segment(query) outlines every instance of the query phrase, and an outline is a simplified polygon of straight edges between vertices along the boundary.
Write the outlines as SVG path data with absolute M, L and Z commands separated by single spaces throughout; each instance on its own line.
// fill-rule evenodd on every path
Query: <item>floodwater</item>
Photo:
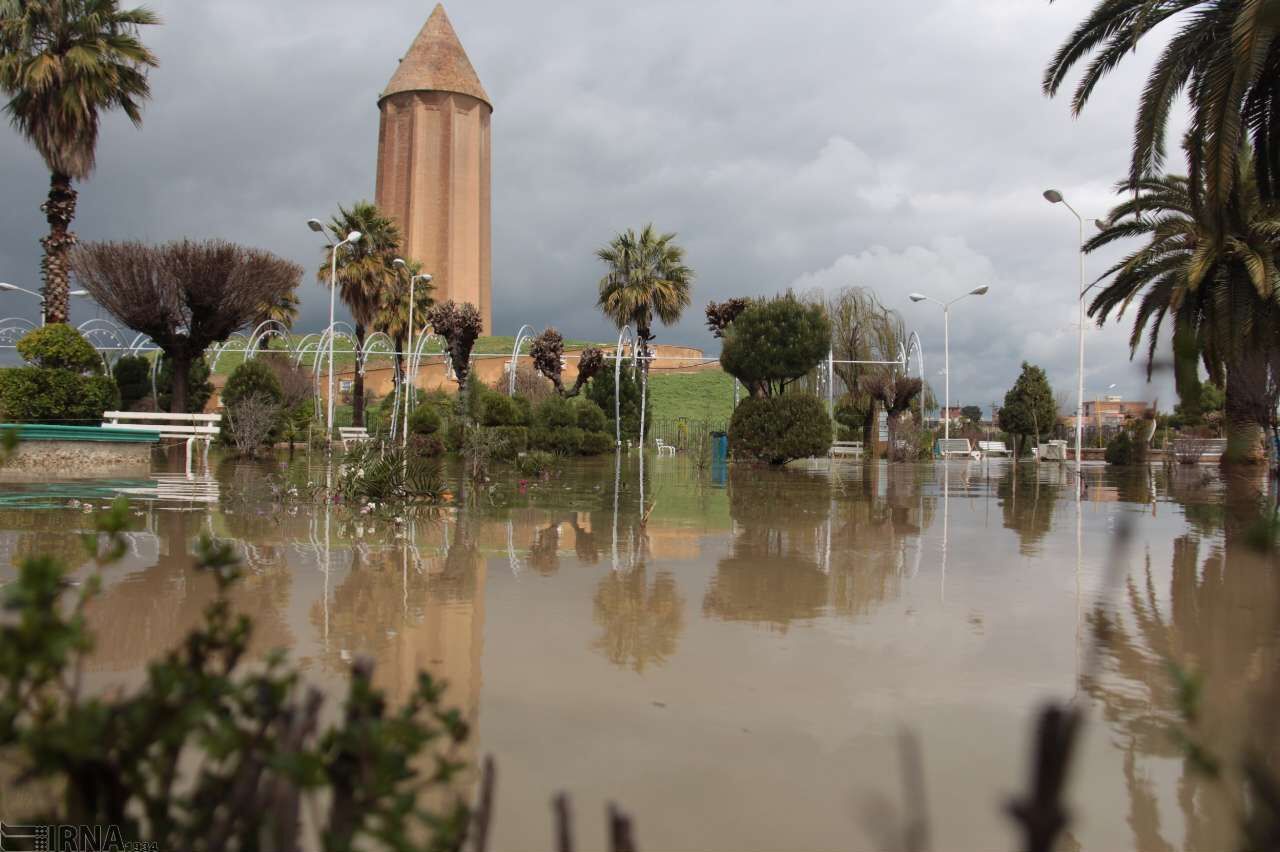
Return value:
M 1074 701 L 1088 714 L 1069 794 L 1075 817 L 1064 849 L 1228 849 L 1242 802 L 1238 786 L 1198 776 L 1172 734 L 1180 719 L 1168 660 L 1204 673 L 1209 705 L 1196 733 L 1234 765 L 1259 692 L 1276 681 L 1280 593 L 1273 563 L 1250 548 L 1223 505 L 1229 491 L 1213 469 L 1087 470 L 1080 500 L 1071 472 L 1051 465 L 962 462 L 934 465 L 817 465 L 814 470 L 696 469 L 685 459 L 648 459 L 642 479 L 634 457 L 572 464 L 549 482 L 520 482 L 514 473 L 459 507 L 427 512 L 405 522 L 287 497 L 288 485 L 325 475 L 300 459 L 290 467 L 221 462 L 204 481 L 158 473 L 150 480 L 0 486 L 0 565 L 36 552 L 57 552 L 87 571 L 77 535 L 91 526 L 87 509 L 127 492 L 135 514 L 127 558 L 106 571 L 104 591 L 88 612 L 99 641 L 90 676 L 95 688 L 138 682 L 144 663 L 195 625 L 213 587 L 191 569 L 187 543 L 203 530 L 237 542 L 249 570 L 232 597 L 256 621 L 255 653 L 282 646 L 338 702 L 351 659 L 374 658 L 377 682 L 395 697 L 406 696 L 420 667 L 448 679 L 450 698 L 476 726 L 469 757 L 492 753 L 499 767 L 494 849 L 547 849 L 552 845 L 550 796 L 570 792 L 583 846 L 603 846 L 605 803 L 612 801 L 634 816 L 644 850 L 888 849 L 900 846 L 893 827 L 915 814 L 927 816 L 933 849 L 1012 850 L 1017 840 L 1001 810 L 1010 795 L 1026 788 L 1033 713 L 1047 699 Z M 904 785 L 900 756 L 903 731 L 919 738 L 924 786 Z M 1109 640 L 1095 648 L 1095 626 L 1110 623 Z

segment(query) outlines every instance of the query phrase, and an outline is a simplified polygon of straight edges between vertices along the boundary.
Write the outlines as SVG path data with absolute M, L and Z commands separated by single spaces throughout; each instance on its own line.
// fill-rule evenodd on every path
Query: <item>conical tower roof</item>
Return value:
M 440 91 L 460 93 L 474 97 L 493 107 L 460 42 L 442 5 L 438 3 L 390 80 L 381 98 L 402 92 L 421 91 Z

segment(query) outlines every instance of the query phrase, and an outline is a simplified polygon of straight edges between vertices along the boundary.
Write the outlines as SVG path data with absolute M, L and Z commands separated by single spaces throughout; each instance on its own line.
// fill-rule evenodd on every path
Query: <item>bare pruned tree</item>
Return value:
M 534 367 L 542 375 L 552 382 L 558 394 L 563 396 L 565 392 L 562 379 L 563 358 L 564 348 L 562 335 L 554 328 L 548 327 L 532 341 L 530 351 Z
M 574 386 L 566 395 L 570 397 L 577 396 L 585 384 L 601 372 L 605 364 L 604 351 L 598 347 L 586 347 L 580 354 L 578 362 L 578 371 Z
M 185 240 L 157 246 L 134 242 L 85 243 L 72 250 L 71 269 L 83 287 L 121 323 L 150 337 L 173 365 L 173 384 L 170 411 L 185 412 L 189 370 L 192 364 L 212 343 L 221 342 L 256 319 L 264 303 L 277 302 L 297 287 L 303 271 L 300 266 L 266 251 L 217 240 L 198 242 Z
M 452 300 L 431 307 L 427 314 L 427 320 L 432 328 L 445 342 L 449 359 L 459 387 L 459 407 L 464 409 L 471 352 L 482 330 L 482 322 L 476 307 L 469 303 L 457 304 Z
M 715 338 L 722 338 L 728 327 L 750 303 L 746 298 L 735 297 L 719 303 L 713 301 L 709 302 L 705 309 L 706 323 L 708 329 L 712 331 Z

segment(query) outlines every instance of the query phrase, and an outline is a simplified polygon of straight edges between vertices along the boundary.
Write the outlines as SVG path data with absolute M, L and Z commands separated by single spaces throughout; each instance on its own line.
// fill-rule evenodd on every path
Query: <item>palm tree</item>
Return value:
M 157 66 L 157 59 L 138 39 L 139 28 L 160 23 L 157 15 L 143 7 L 123 11 L 115 0 L 0 0 L 0 89 L 9 99 L 5 108 L 15 128 L 32 143 L 43 158 L 51 174 L 50 191 L 42 207 L 50 229 L 43 239 L 44 317 L 47 322 L 67 322 L 70 279 L 67 254 L 77 239 L 69 229 L 75 214 L 77 195 L 71 181 L 86 179 L 93 171 L 101 112 L 119 107 L 137 127 L 141 124 L 141 103 L 151 96 L 145 69 Z
M 1273 425 L 1280 374 L 1280 303 L 1275 252 L 1280 233 L 1280 207 L 1262 200 L 1254 177 L 1252 156 L 1246 149 L 1236 157 L 1237 169 L 1228 205 L 1220 219 L 1206 199 L 1207 180 L 1168 175 L 1119 184 L 1117 190 L 1132 196 L 1113 209 L 1103 231 L 1085 244 L 1089 252 L 1123 239 L 1142 237 L 1147 244 L 1118 261 L 1098 279 L 1109 280 L 1090 305 L 1089 313 L 1103 323 L 1114 309 L 1119 317 L 1132 302 L 1137 303 L 1130 343 L 1135 354 L 1145 337 L 1150 375 L 1165 319 L 1171 320 L 1175 354 L 1184 365 L 1176 371 L 1180 393 L 1185 399 L 1199 390 L 1194 362 L 1187 370 L 1186 354 L 1200 358 L 1212 382 L 1226 388 L 1227 449 L 1223 463 L 1260 461 L 1262 430 Z
M 598 307 L 619 329 L 633 323 L 642 348 L 647 357 L 649 341 L 653 340 L 652 328 L 654 315 L 666 326 L 678 322 L 683 310 L 691 304 L 691 291 L 694 273 L 684 262 L 685 250 L 676 244 L 674 233 L 658 234 L 650 223 L 638 234 L 630 229 L 617 235 L 608 245 L 597 252 L 597 257 L 608 266 L 608 272 L 599 282 Z M 645 359 L 643 368 L 647 371 L 650 364 Z
M 340 297 L 350 310 L 355 327 L 357 348 L 362 350 L 368 330 L 377 319 L 386 291 L 396 286 L 398 272 L 393 262 L 400 252 L 401 234 L 399 227 L 392 219 L 383 215 L 374 204 L 362 200 L 347 208 L 341 206 L 329 225 L 333 245 L 340 243 L 353 230 L 363 234 L 358 242 L 344 246 L 337 256 L 337 283 Z M 364 379 L 362 370 L 357 367 L 353 384 L 353 425 L 362 427 L 364 420 Z M 332 246 L 326 252 L 316 275 L 323 285 L 329 285 Z
M 265 322 L 271 321 L 291 330 L 298 313 L 300 303 L 296 291 L 288 291 L 262 304 L 253 322 L 255 328 Z M 268 349 L 270 344 L 270 335 L 263 335 L 259 342 L 259 349 L 264 350 Z
M 1235 178 L 1236 161 L 1247 137 L 1260 161 L 1255 175 L 1264 199 L 1274 198 L 1280 188 L 1280 170 L 1275 159 L 1280 153 L 1280 127 L 1271 117 L 1280 114 L 1280 0 L 1097 0 L 1092 12 L 1064 42 L 1044 72 L 1043 87 L 1048 96 L 1056 95 L 1073 66 L 1089 57 L 1089 63 L 1075 90 L 1071 106 L 1077 115 L 1083 109 L 1097 84 L 1128 55 L 1134 52 L 1141 39 L 1164 22 L 1175 19 L 1181 22 L 1148 75 L 1136 115 L 1129 181 L 1133 183 L 1162 171 L 1166 131 L 1172 103 L 1183 91 L 1188 95 L 1190 110 L 1189 170 L 1203 172 L 1210 217 L 1223 215 Z
M 404 269 L 396 276 L 393 284 L 382 291 L 373 327 L 392 338 L 396 352 L 397 373 L 402 375 L 404 368 L 404 352 L 406 347 L 409 327 L 409 308 L 410 278 L 422 274 L 422 263 L 408 258 Z M 418 330 L 426 325 L 427 310 L 435 304 L 433 294 L 436 285 L 429 281 L 419 280 L 413 285 L 414 311 L 414 324 Z

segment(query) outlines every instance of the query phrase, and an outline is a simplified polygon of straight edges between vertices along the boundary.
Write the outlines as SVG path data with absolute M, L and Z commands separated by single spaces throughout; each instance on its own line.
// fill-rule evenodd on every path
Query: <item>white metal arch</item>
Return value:
M 620 391 L 620 380 L 623 355 L 624 340 L 630 344 L 634 364 L 638 358 L 637 353 L 636 336 L 630 325 L 626 325 L 620 331 L 614 355 L 615 359 L 615 439 L 617 448 L 621 447 Z M 641 422 L 641 447 L 643 451 L 643 412 Z
M 530 325 L 526 324 L 521 326 L 515 337 L 511 358 L 508 365 L 509 379 L 509 388 L 508 395 L 513 397 L 515 393 L 518 359 L 521 347 L 526 337 L 532 337 L 533 333 L 533 329 Z
M 251 331 L 246 342 L 245 360 L 250 360 L 256 355 L 257 351 L 263 340 L 273 336 L 284 340 L 287 351 L 292 349 L 290 331 L 283 323 L 277 320 L 269 319 L 262 322 Z

